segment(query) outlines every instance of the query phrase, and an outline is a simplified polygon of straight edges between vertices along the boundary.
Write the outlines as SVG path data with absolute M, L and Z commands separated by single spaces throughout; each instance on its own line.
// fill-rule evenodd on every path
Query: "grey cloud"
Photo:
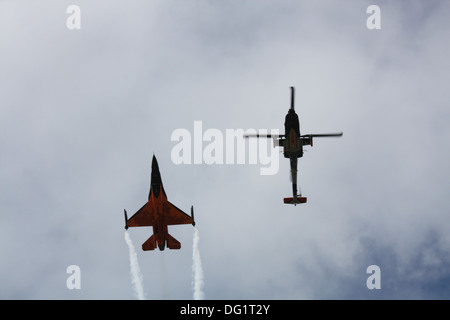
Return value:
M 25 299 L 52 298 L 76 299 L 133 298 L 127 249 L 123 236 L 123 210 L 136 211 L 147 199 L 150 177 L 150 161 L 154 152 L 158 158 L 164 185 L 170 201 L 186 211 L 194 203 L 200 236 L 200 247 L 205 275 L 205 296 L 211 299 L 309 299 L 448 298 L 448 253 L 450 246 L 447 212 L 449 166 L 447 89 L 449 62 L 447 1 L 376 2 L 382 9 L 382 30 L 368 30 L 365 25 L 367 2 L 299 1 L 218 2 L 192 1 L 182 4 L 170 1 L 99 2 L 78 1 L 82 12 L 82 30 L 70 31 L 65 26 L 67 4 L 51 1 L 38 3 L 4 1 L 0 3 L 0 190 L 0 221 L 4 231 L 0 235 L 0 297 Z M 202 120 L 204 129 L 251 128 L 282 129 L 291 85 L 296 86 L 296 104 L 302 132 L 345 131 L 342 139 L 317 140 L 299 162 L 299 180 L 307 205 L 287 208 L 281 201 L 290 192 L 288 163 L 280 156 L 280 173 L 273 176 L 259 176 L 259 165 L 174 165 L 170 159 L 172 131 L 178 128 L 193 129 L 193 120 Z M 138 252 L 148 299 L 191 299 L 192 228 L 174 226 L 168 230 L 183 243 L 181 251 Z M 365 268 L 373 263 L 381 266 L 382 291 L 367 290 Z M 78 263 L 82 273 L 82 290 L 66 289 L 66 267 Z M 149 230 L 141 229 L 129 232 L 137 249 L 148 237 Z

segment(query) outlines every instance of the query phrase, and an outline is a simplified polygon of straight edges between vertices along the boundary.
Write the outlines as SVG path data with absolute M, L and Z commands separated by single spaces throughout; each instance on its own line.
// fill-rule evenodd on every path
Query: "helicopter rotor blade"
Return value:
M 247 138 L 253 137 L 258 138 L 277 138 L 281 136 L 283 136 L 284 135 L 267 134 L 245 134 L 244 137 Z
M 333 133 L 317 134 L 309 134 L 303 135 L 300 137 L 339 137 L 343 136 L 343 132 L 339 132 L 341 133 Z
M 295 108 L 295 89 L 292 85 L 290 88 L 291 88 L 291 105 L 290 109 L 294 110 Z

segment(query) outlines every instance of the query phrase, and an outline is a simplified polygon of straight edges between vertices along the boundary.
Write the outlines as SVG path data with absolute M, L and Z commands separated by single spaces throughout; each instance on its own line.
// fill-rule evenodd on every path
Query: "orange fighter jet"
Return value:
M 124 210 L 125 218 L 125 230 L 129 227 L 138 227 L 153 226 L 153 235 L 141 245 L 144 251 L 153 250 L 158 246 L 161 251 L 164 250 L 166 244 L 169 249 L 180 249 L 182 244 L 168 233 L 168 225 L 191 224 L 195 226 L 193 207 L 191 207 L 191 216 L 182 211 L 167 200 L 167 196 L 164 190 L 157 161 L 154 155 L 152 161 L 151 184 L 148 202 L 129 219 L 128 219 L 126 210 Z

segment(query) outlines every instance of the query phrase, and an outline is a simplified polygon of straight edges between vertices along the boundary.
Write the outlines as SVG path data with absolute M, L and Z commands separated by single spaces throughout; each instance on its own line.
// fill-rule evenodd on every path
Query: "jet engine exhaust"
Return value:
M 199 235 L 198 228 L 194 227 L 193 250 L 193 263 L 192 267 L 193 277 L 193 296 L 194 300 L 201 300 L 205 299 L 205 295 L 203 291 L 203 287 L 204 283 L 203 278 L 203 272 L 198 243 L 199 245 Z
M 131 281 L 136 295 L 139 300 L 145 300 L 144 288 L 143 287 L 143 277 L 138 263 L 136 251 L 132 241 L 129 235 L 128 231 L 125 231 L 125 240 L 128 246 L 129 252 L 130 261 L 130 265 Z

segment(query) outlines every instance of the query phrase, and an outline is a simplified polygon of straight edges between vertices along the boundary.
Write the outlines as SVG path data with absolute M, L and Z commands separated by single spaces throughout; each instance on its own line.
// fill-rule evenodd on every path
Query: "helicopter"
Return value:
M 295 103 L 294 99 L 295 97 L 295 88 L 291 86 L 291 105 L 285 118 L 284 127 L 285 127 L 285 131 L 284 135 L 263 134 L 247 134 L 243 136 L 246 138 L 252 137 L 261 138 L 274 138 L 274 146 L 283 147 L 283 153 L 284 157 L 289 159 L 290 161 L 292 187 L 293 197 L 287 197 L 283 199 L 285 204 L 292 204 L 296 205 L 300 203 L 306 203 L 308 199 L 297 192 L 297 171 L 298 158 L 303 157 L 304 152 L 303 147 L 308 145 L 313 146 L 313 138 L 320 137 L 342 137 L 344 132 L 334 133 L 310 134 L 301 135 L 300 130 L 299 119 L 294 107 Z

